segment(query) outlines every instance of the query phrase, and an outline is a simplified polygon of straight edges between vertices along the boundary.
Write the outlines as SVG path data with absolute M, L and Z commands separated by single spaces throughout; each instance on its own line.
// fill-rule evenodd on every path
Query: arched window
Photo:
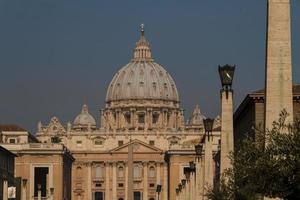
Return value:
M 150 198 L 149 200 L 156 200 L 154 198 Z
M 140 168 L 138 165 L 135 165 L 134 168 L 134 178 L 140 178 L 141 175 Z
M 102 176 L 102 170 L 101 166 L 96 166 L 95 173 L 95 177 L 97 178 L 101 178 Z
M 118 169 L 118 176 L 119 178 L 123 178 L 124 176 L 124 167 L 120 166 Z
M 155 176 L 155 169 L 152 165 L 149 169 L 149 177 L 154 178 Z

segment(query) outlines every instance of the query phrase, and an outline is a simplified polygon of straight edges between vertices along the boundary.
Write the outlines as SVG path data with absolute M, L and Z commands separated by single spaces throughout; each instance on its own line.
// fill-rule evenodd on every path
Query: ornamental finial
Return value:
M 143 22 L 140 26 L 141 35 L 144 36 L 144 32 L 145 32 L 144 28 L 145 26 Z

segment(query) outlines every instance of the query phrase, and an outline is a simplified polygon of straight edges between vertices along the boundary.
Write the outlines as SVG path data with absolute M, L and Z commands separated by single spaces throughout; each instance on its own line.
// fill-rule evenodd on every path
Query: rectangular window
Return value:
M 40 188 L 42 197 L 46 197 L 47 193 L 47 176 L 49 172 L 49 171 L 48 167 L 35 167 L 34 170 L 34 196 L 37 197 L 38 195 L 38 191 Z
M 101 146 L 103 143 L 103 141 L 101 140 L 95 140 L 94 144 L 98 146 Z
M 130 124 L 131 122 L 131 117 L 130 113 L 126 113 L 125 116 L 125 117 L 127 124 Z
M 149 141 L 149 145 L 155 146 L 153 145 L 155 145 L 155 141 L 151 140 Z
M 159 121 L 158 120 L 159 115 L 155 113 L 154 115 L 153 113 L 152 119 L 153 117 L 152 122 L 154 124 L 155 124 Z
M 148 186 L 152 188 L 156 185 L 152 183 Z
M 138 122 L 141 124 L 145 123 L 145 116 L 142 112 L 142 114 L 138 114 Z
M 121 188 L 125 185 L 123 183 L 119 183 L 118 186 L 119 187 Z
M 96 183 L 95 186 L 97 187 L 101 187 L 103 185 L 100 183 Z
M 118 141 L 118 146 L 122 146 L 124 144 L 122 140 Z
M 9 141 L 9 143 L 13 144 L 16 143 L 16 139 L 14 138 L 10 138 Z

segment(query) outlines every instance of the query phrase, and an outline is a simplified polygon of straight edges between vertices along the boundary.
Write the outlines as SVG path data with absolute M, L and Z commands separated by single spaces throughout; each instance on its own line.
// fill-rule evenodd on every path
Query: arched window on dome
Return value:
M 153 113 L 152 118 L 152 123 L 155 124 L 157 123 L 159 118 L 159 114 L 157 113 Z
M 143 113 L 139 113 L 138 116 L 138 122 L 141 124 L 145 123 L 145 114 Z
M 126 121 L 126 122 L 128 126 L 131 122 L 131 113 L 130 112 L 126 112 L 125 114 L 124 112 L 124 117 Z

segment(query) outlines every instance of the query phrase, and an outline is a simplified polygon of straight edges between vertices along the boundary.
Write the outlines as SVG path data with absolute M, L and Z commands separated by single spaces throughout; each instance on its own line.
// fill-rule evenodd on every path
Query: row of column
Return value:
M 190 168 L 185 168 L 184 172 L 185 178 L 181 180 L 176 189 L 176 200 L 195 200 L 193 199 L 202 200 L 206 200 L 205 191 L 209 188 L 213 187 L 214 173 L 214 166 L 212 146 L 212 137 L 205 137 L 205 146 L 204 155 L 202 154 L 196 157 L 195 162 L 190 162 Z
M 144 110 L 146 111 L 144 112 L 140 112 L 144 114 L 144 129 L 146 130 L 151 127 L 164 128 L 180 128 L 184 125 L 182 122 L 183 115 L 182 111 L 177 111 L 175 110 L 169 111 L 169 109 L 164 109 L 160 111 L 157 111 L 153 112 L 153 109 L 149 108 Z M 123 111 L 120 109 L 116 109 L 115 111 L 109 110 L 105 111 L 101 109 L 101 128 L 111 129 L 116 130 L 122 128 L 137 128 L 141 124 L 138 122 L 138 118 L 139 112 L 136 111 L 136 109 L 130 109 L 130 111 Z M 158 117 L 157 122 L 153 123 L 153 113 L 157 113 Z M 130 122 L 129 125 L 126 119 L 126 115 L 130 116 Z
M 118 186 L 117 187 L 118 181 L 117 171 L 118 167 L 117 162 L 106 162 L 104 170 L 105 176 L 105 200 L 115 200 L 119 199 L 117 190 Z M 157 185 L 162 185 L 162 192 L 160 196 L 160 200 L 168 200 L 168 172 L 166 163 L 156 163 L 156 173 L 155 180 Z M 142 185 L 138 188 L 134 188 L 134 192 L 140 190 L 143 195 L 143 199 L 148 199 L 149 183 L 149 176 L 148 171 L 150 166 L 149 162 L 143 162 L 142 168 L 139 169 L 144 171 L 141 176 L 142 180 Z M 92 194 L 93 194 L 92 187 L 92 166 L 90 162 L 87 166 L 87 190 L 86 199 L 93 199 Z M 124 196 L 121 197 L 125 200 L 127 200 L 128 194 L 128 167 L 127 162 L 123 164 L 125 174 L 124 178 Z M 78 196 L 79 200 L 82 196 Z

